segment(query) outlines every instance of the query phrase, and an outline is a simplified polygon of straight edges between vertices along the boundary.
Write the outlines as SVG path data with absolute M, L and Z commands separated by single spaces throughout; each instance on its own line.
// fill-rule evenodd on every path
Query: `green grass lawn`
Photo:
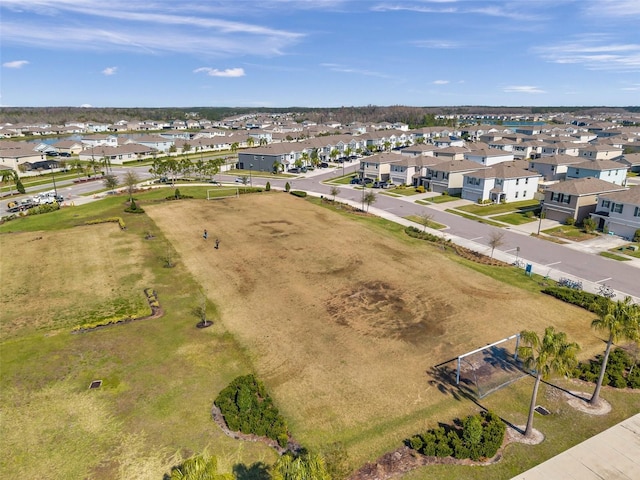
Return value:
M 449 213 L 455 214 L 462 217 L 482 223 L 498 227 L 503 227 L 506 225 L 491 220 L 474 215 L 459 211 L 458 209 L 446 209 L 445 211 Z
M 630 261 L 631 259 L 614 253 L 608 252 L 600 252 L 599 255 L 608 258 L 619 261 Z
M 579 242 L 591 239 L 596 237 L 599 235 L 596 233 L 587 233 L 583 231 L 580 227 L 573 225 L 561 225 L 547 230 L 543 230 L 543 233 L 552 236 L 566 239 Z
M 430 228 L 439 230 L 443 229 L 447 226 L 434 221 L 428 221 L 427 223 L 427 227 Z M 408 215 L 410 216 L 403 217 L 410 221 L 415 222 L 421 225 L 423 225 L 423 220 L 418 216 L 412 215 Z
M 492 217 L 492 219 L 513 225 L 520 225 L 537 221 L 536 217 L 527 217 L 526 213 L 518 212 L 515 212 L 506 214 Z
M 461 200 L 460 196 L 442 195 L 438 195 L 440 196 L 435 196 L 424 199 L 428 201 L 428 202 L 437 204 L 444 203 L 452 201 Z
M 539 207 L 539 201 L 535 200 L 529 200 L 527 201 L 515 202 L 500 204 L 491 204 L 483 205 L 475 204 L 458 207 L 458 209 L 473 214 L 483 216 L 495 215 L 497 214 L 516 211 L 521 211 L 534 210 Z
M 396 188 L 388 190 L 385 192 L 395 194 L 401 196 L 411 196 L 416 195 L 420 193 L 414 188 Z
M 640 258 L 640 243 L 632 243 L 619 247 L 617 247 L 610 249 L 610 252 L 617 253 L 622 253 L 625 255 L 637 258 Z M 636 250 L 629 247 L 636 246 Z

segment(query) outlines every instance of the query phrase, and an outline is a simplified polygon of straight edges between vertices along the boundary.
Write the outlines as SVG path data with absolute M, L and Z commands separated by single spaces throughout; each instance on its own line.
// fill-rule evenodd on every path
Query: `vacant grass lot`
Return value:
M 319 200 L 307 201 L 277 192 L 216 201 L 184 200 L 155 204 L 138 195 L 148 215 L 124 215 L 123 197 L 117 196 L 92 204 L 0 225 L 3 281 L 7 276 L 5 245 L 13 245 L 14 237 L 55 244 L 57 249 L 88 246 L 91 253 L 105 258 L 102 268 L 134 293 L 139 283 L 156 288 L 165 316 L 76 335 L 46 311 L 61 312 L 68 296 L 85 295 L 69 282 L 50 283 L 49 275 L 56 276 L 56 264 L 68 269 L 67 259 L 46 264 L 47 277 L 38 274 L 42 258 L 18 255 L 10 268 L 34 272 L 29 279 L 35 291 L 53 291 L 38 326 L 27 323 L 0 336 L 3 374 L 0 378 L 0 447 L 11 454 L 0 457 L 0 475 L 26 479 L 57 478 L 90 478 L 101 479 L 160 478 L 176 460 L 175 453 L 186 455 L 206 449 L 218 456 L 226 472 L 237 464 L 272 463 L 276 455 L 262 445 L 229 440 L 210 419 L 210 409 L 216 394 L 236 376 L 254 371 L 264 380 L 297 439 L 310 448 L 343 441 L 353 468 L 399 446 L 404 437 L 479 409 L 471 400 L 455 398 L 449 385 L 440 385 L 430 372 L 433 366 L 469 350 L 527 328 L 539 331 L 551 323 L 583 346 L 582 359 L 601 351 L 603 342 L 588 328 L 591 314 L 536 292 L 538 284 L 511 267 L 502 269 L 474 264 L 403 234 L 402 227 L 380 219 L 319 207 Z M 537 420 L 537 427 L 554 437 L 539 447 L 509 447 L 514 456 L 497 466 L 472 470 L 476 478 L 504 478 L 629 415 L 639 404 L 607 390 L 603 396 L 614 403 L 614 413 L 596 421 L 560 411 L 553 419 Z M 531 384 L 526 378 L 482 401 L 511 423 L 524 424 Z M 209 297 L 208 311 L 217 323 L 207 330 L 198 330 L 191 309 L 200 303 L 202 290 Z M 84 219 L 122 215 L 128 227 L 122 232 L 112 224 L 83 227 Z M 91 287 L 104 272 L 86 271 L 78 261 L 75 283 Z M 459 466 L 429 469 L 440 478 L 464 478 Z M 16 302 L 10 321 L 30 307 L 28 296 Z M 168 251 L 177 262 L 174 268 L 162 267 Z M 88 391 L 90 381 L 103 379 L 102 388 Z M 221 238 L 220 250 L 213 249 L 212 238 Z M 209 241 L 200 237 L 205 227 L 209 232 Z
M 423 424 L 424 417 L 445 407 L 443 400 L 429 385 L 425 370 L 454 356 L 526 328 L 540 331 L 552 321 L 591 352 L 600 345 L 586 327 L 591 316 L 582 310 L 492 280 L 445 257 L 438 249 L 407 238 L 400 241 L 383 227 L 370 227 L 282 193 L 212 203 L 199 202 L 163 204 L 146 209 L 177 249 L 184 263 L 220 307 L 221 320 L 251 355 L 258 374 L 265 382 L 292 426 L 295 436 L 306 445 L 317 446 L 330 441 L 343 441 L 356 455 L 365 457 L 387 448 Z M 215 250 L 199 236 L 203 227 L 221 240 L 221 250 Z

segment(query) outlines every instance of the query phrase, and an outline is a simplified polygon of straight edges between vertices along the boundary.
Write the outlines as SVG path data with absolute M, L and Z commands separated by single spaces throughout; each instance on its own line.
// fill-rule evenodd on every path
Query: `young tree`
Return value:
M 595 406 L 599 404 L 600 400 L 599 396 L 605 373 L 612 345 L 622 340 L 640 341 L 640 307 L 632 302 L 632 298 L 627 296 L 623 301 L 618 300 L 615 303 L 609 300 L 602 300 L 593 305 L 593 309 L 599 317 L 591 322 L 591 327 L 598 331 L 608 333 L 608 339 L 601 365 L 600 372 L 594 392 L 589 402 L 590 404 Z
M 247 142 L 246 142 L 249 147 L 253 147 L 255 143 L 255 141 L 253 137 L 249 136 L 247 139 Z
M 419 222 L 423 227 L 423 232 L 425 232 L 427 227 L 430 225 L 433 220 L 433 214 L 430 213 L 426 211 L 424 211 L 418 215 L 419 219 L 418 217 Z
M 333 197 L 333 201 L 335 202 L 336 197 L 339 195 L 340 191 L 338 187 L 334 186 L 332 186 L 330 190 L 330 193 Z
M 263 137 L 262 136 L 259 140 L 259 145 L 261 146 L 265 146 L 269 143 L 268 142 L 267 138 Z
M 583 221 L 583 228 L 586 233 L 590 233 L 594 231 L 595 231 L 597 225 L 595 220 L 592 218 L 585 218 Z
M 133 192 L 136 186 L 140 180 L 137 174 L 133 170 L 128 170 L 125 176 L 124 184 L 127 188 L 127 191 L 129 195 L 129 202 L 132 202 L 133 198 Z
M 336 161 L 335 160 L 338 156 L 339 155 L 339 151 L 335 148 L 331 150 L 329 155 L 332 161 Z
M 119 182 L 118 178 L 114 175 L 110 174 L 108 174 L 104 176 L 103 183 L 106 189 L 113 191 L 117 186 L 118 186 Z
M 375 193 L 371 191 L 369 191 L 364 195 L 363 200 L 367 207 L 367 212 L 368 212 L 370 205 L 374 203 L 377 199 L 377 197 Z
M 17 176 L 16 172 L 12 170 L 7 169 L 5 170 L 0 171 L 2 182 L 9 185 L 9 195 L 13 194 L 12 193 L 12 184 L 14 183 Z
M 237 142 L 235 142 L 231 144 L 230 148 L 231 152 L 235 154 L 237 151 L 239 147 L 239 143 Z
M 554 327 L 550 326 L 545 329 L 544 335 L 541 339 L 535 331 L 522 331 L 520 335 L 521 345 L 518 349 L 518 353 L 524 363 L 535 375 L 535 380 L 524 437 L 531 437 L 533 432 L 533 421 L 537 395 L 541 379 L 547 379 L 552 373 L 564 375 L 568 373 L 577 363 L 576 355 L 579 350 L 578 343 L 568 343 L 565 332 L 556 332 Z
M 489 240 L 488 244 L 491 248 L 491 258 L 493 258 L 494 250 L 498 248 L 504 244 L 504 232 L 500 231 L 493 231 L 489 236 Z

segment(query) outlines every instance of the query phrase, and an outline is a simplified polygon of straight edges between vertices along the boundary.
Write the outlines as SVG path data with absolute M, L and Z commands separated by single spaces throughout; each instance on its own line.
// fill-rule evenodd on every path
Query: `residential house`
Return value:
M 547 145 L 543 145 L 540 152 L 541 156 L 554 156 L 559 155 L 580 156 L 580 149 L 585 146 L 582 144 L 572 143 L 564 141 L 560 141 L 556 143 L 551 143 Z
M 425 144 L 416 144 L 402 149 L 401 154 L 409 156 L 429 156 L 433 157 L 436 149 L 435 145 Z
M 287 171 L 294 166 L 297 160 L 302 158 L 303 151 L 300 147 L 300 144 L 290 143 L 278 143 L 274 144 L 255 147 L 238 152 L 238 169 L 253 170 L 267 172 L 271 172 L 278 168 Z
M 62 140 L 50 145 L 54 150 L 59 153 L 65 153 L 71 155 L 77 155 L 83 150 L 83 146 L 81 142 L 70 140 Z
M 44 152 L 34 150 L 34 146 L 25 142 L 3 142 L 0 146 L 0 165 L 14 170 L 18 174 L 22 173 L 25 170 L 24 163 L 33 163 L 46 160 Z M 12 145 L 5 145 L 9 143 Z
M 564 222 L 571 217 L 576 223 L 580 223 L 592 213 L 596 211 L 599 196 L 610 193 L 624 191 L 625 187 L 593 177 L 586 177 L 568 180 L 553 185 L 546 189 L 545 196 L 542 206 L 542 212 L 547 219 Z
M 87 148 L 91 148 L 100 146 L 111 147 L 117 147 L 118 143 L 118 137 L 114 135 L 93 135 L 93 136 L 81 138 L 81 143 Z
M 469 148 L 459 147 L 455 147 L 447 147 L 435 150 L 433 153 L 434 157 L 445 159 L 451 161 L 463 160 L 465 153 L 469 152 Z
M 442 160 L 435 159 L 434 157 L 422 156 L 414 156 L 400 155 L 400 160 L 389 162 L 389 182 L 398 185 L 407 185 L 416 186 L 419 184 L 420 178 L 425 176 L 428 167 L 442 162 Z
M 425 177 L 421 178 L 420 182 L 427 189 L 435 192 L 442 193 L 446 192 L 452 195 L 461 194 L 464 181 L 464 175 L 469 173 L 488 168 L 476 162 L 462 159 L 454 161 L 442 161 L 427 167 Z
M 627 167 L 619 162 L 608 160 L 588 160 L 586 161 L 568 166 L 566 177 L 567 179 L 576 178 L 594 177 L 603 180 L 620 185 L 626 185 L 626 179 Z
M 363 178 L 368 178 L 377 181 L 390 181 L 391 173 L 391 165 L 397 163 L 403 162 L 407 158 L 397 153 L 384 152 L 367 157 L 360 160 L 360 176 Z M 399 174 L 402 172 L 395 172 Z M 393 183 L 397 183 L 394 180 Z
M 538 173 L 527 170 L 514 163 L 503 163 L 489 168 L 463 174 L 462 198 L 476 202 L 491 201 L 495 203 L 503 202 L 507 203 L 534 199 L 538 186 L 538 182 L 541 177 Z
M 100 164 L 121 165 L 126 162 L 139 161 L 146 158 L 151 158 L 156 152 L 154 148 L 144 145 L 133 143 L 128 143 L 115 147 L 106 147 L 102 146 L 83 150 L 79 155 L 79 159 L 82 161 L 96 162 Z
M 616 161 L 627 167 L 628 171 L 635 173 L 640 173 L 640 153 L 630 153 L 622 155 L 624 156 Z
M 571 165 L 581 164 L 583 161 L 580 157 L 568 155 L 555 155 L 553 156 L 543 156 L 539 158 L 529 160 L 529 169 L 537 172 L 542 175 L 544 182 L 555 182 L 565 180 L 568 168 Z
M 580 148 L 580 156 L 592 160 L 614 160 L 623 155 L 623 150 L 619 148 L 609 145 L 605 145 L 597 144 L 595 145 L 590 145 Z
M 158 135 L 146 135 L 140 137 L 132 138 L 126 141 L 125 144 L 135 143 L 143 145 L 154 149 L 160 152 L 167 153 L 175 143 L 173 139 L 164 138 Z
M 624 191 L 600 194 L 597 207 L 595 212 L 590 215 L 598 222 L 598 228 L 604 229 L 608 229 L 609 233 L 623 237 L 632 240 L 639 229 L 640 231 L 640 186 L 636 186 Z
M 512 152 L 495 149 L 480 149 L 478 150 L 470 151 L 463 153 L 464 159 L 478 163 L 485 166 L 492 166 L 500 163 L 514 161 L 514 156 Z

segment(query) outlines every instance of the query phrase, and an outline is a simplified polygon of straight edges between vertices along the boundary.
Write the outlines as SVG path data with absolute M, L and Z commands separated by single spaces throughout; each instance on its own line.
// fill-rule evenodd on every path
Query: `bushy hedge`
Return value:
M 132 200 L 130 206 L 125 209 L 125 212 L 130 213 L 138 214 L 140 213 L 144 213 L 144 209 L 136 204 L 135 200 Z
M 106 218 L 91 220 L 85 222 L 86 225 L 115 222 L 119 225 L 120 229 L 124 230 L 126 227 L 124 220 L 120 217 L 110 217 Z
M 141 306 L 139 310 L 128 315 L 122 316 L 122 315 L 104 318 L 92 323 L 87 323 L 73 327 L 71 332 L 88 331 L 100 327 L 122 323 L 149 316 L 152 312 L 149 306 Z
M 272 400 L 267 393 L 263 383 L 250 374 L 238 377 L 222 390 L 214 402 L 221 412 L 229 429 L 247 434 L 253 434 L 270 438 L 277 441 L 280 446 L 285 447 L 288 441 L 288 435 L 287 426 L 284 419 L 279 413 Z
M 607 301 L 604 297 L 580 290 L 573 289 L 566 287 L 548 287 L 542 290 L 542 293 L 548 294 L 565 302 L 582 307 L 583 308 L 591 310 L 592 306 L 596 303 L 602 301 Z
M 405 233 L 411 237 L 432 242 L 442 242 L 442 237 L 423 231 L 417 228 L 412 226 L 405 227 Z
M 289 192 L 290 194 L 295 196 L 297 197 L 304 198 L 307 196 L 307 192 L 305 191 L 293 190 Z
M 632 388 L 636 389 L 640 388 L 640 362 L 633 359 L 624 349 L 617 348 L 610 353 L 603 381 L 603 385 L 618 388 Z M 599 355 L 594 359 L 580 363 L 573 372 L 573 376 L 589 382 L 595 383 L 599 377 L 603 355 Z
M 475 415 L 470 416 L 463 420 L 461 428 L 453 427 L 440 427 L 412 437 L 407 442 L 408 446 L 422 454 L 428 456 L 447 457 L 452 456 L 459 460 L 469 458 L 475 461 L 485 458 L 491 458 L 495 456 L 503 442 L 506 429 L 505 423 L 496 415 L 490 411 Z

